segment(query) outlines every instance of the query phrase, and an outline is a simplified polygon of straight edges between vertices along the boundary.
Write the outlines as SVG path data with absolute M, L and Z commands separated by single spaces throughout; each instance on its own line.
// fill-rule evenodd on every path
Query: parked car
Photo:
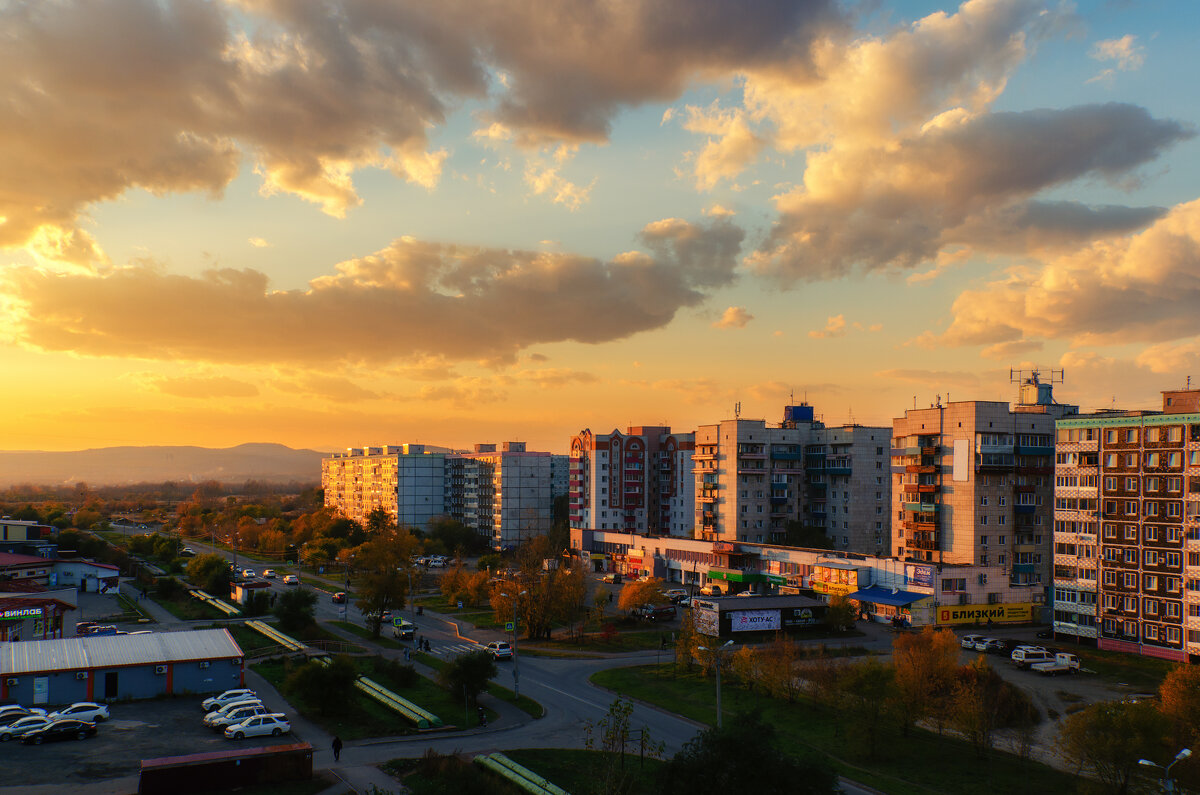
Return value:
M 603 582 L 613 584 L 620 584 L 624 581 L 621 573 L 611 572 L 603 576 Z
M 14 739 L 18 739 L 28 732 L 48 726 L 52 721 L 43 715 L 26 715 L 0 728 L 0 742 L 5 742 Z
M 1050 661 L 1031 663 L 1030 668 L 1044 675 L 1055 676 L 1062 673 L 1076 673 L 1080 670 L 1081 664 L 1080 658 L 1073 654 L 1067 653 L 1058 653 Z
M 241 570 L 241 574 L 244 579 L 255 579 L 257 575 L 254 569 L 246 568 Z
M 715 596 L 719 597 L 723 594 L 723 590 L 721 586 L 717 585 L 705 585 L 700 590 L 700 594 L 704 596 Z
M 96 724 L 75 719 L 54 720 L 42 728 L 30 731 L 21 736 L 21 743 L 39 745 L 44 742 L 68 739 L 75 739 L 82 740 L 96 734 Z
M 513 655 L 512 645 L 507 642 L 501 641 L 494 641 L 486 645 L 485 649 L 492 654 L 493 658 L 498 660 L 503 659 L 512 659 Z
M 447 565 L 447 561 L 443 558 L 431 558 L 427 563 L 427 568 L 445 568 Z
M 205 717 L 205 724 L 211 728 L 223 732 L 227 726 L 236 724 L 258 715 L 271 714 L 270 709 L 261 703 L 241 705 L 222 714 L 218 713 L 211 718 Z
M 242 689 L 235 689 L 227 690 L 216 696 L 210 697 L 204 700 L 201 705 L 203 710 L 207 713 L 215 710 L 229 703 L 256 697 L 256 693 L 250 689 L 240 688 Z
M 182 557 L 191 557 L 196 555 L 195 551 L 190 547 L 185 547 L 181 548 L 180 555 Z
M 46 716 L 46 710 L 35 707 L 27 707 L 17 704 L 0 706 L 0 721 L 9 716 L 15 716 L 13 719 L 35 715 Z
M 737 593 L 734 595 L 737 597 L 747 598 L 760 596 L 761 595 L 750 590 L 744 590 Z
M 985 653 L 994 649 L 1002 644 L 1001 640 L 994 638 L 983 638 L 975 642 L 974 649 L 977 651 Z
M 69 706 L 51 713 L 47 716 L 53 721 L 61 719 L 72 719 L 90 723 L 101 722 L 108 719 L 110 715 L 109 708 L 105 705 L 92 702 L 76 702 Z
M 345 604 L 347 601 L 347 594 L 344 592 L 335 592 L 332 597 L 332 603 L 337 604 Z
M 685 589 L 677 588 L 671 588 L 673 589 L 668 589 L 663 592 L 664 597 L 665 597 L 674 603 L 678 603 L 689 595 Z
M 282 583 L 285 585 L 299 585 L 299 579 L 297 575 L 291 574 L 286 574 L 282 579 Z
M 960 637 L 960 646 L 964 649 L 974 649 L 975 645 L 978 641 L 983 640 L 985 637 L 977 634 L 970 634 Z
M 278 736 L 291 731 L 290 723 L 283 714 L 275 713 L 271 714 L 261 715 L 252 717 L 243 722 L 226 727 L 224 733 L 227 738 L 238 740 L 248 737 L 263 736 Z
M 644 620 L 651 621 L 669 621 L 674 619 L 676 614 L 676 609 L 674 605 L 643 605 L 642 607 L 636 608 L 632 611 L 634 615 Z
M 1036 637 L 1040 639 L 1054 639 L 1054 632 L 1053 627 L 1047 627 L 1047 628 L 1040 630 L 1036 633 Z
M 262 573 L 262 577 L 268 579 L 276 579 L 276 573 L 274 569 L 267 568 Z
M 692 597 L 688 596 L 683 598 L 678 601 L 677 606 L 685 608 L 690 608 L 693 600 Z
M 243 708 L 262 705 L 261 700 L 256 697 L 249 697 L 240 700 L 228 703 L 206 714 L 203 720 L 204 725 L 211 726 L 214 720 L 227 715 L 235 711 Z

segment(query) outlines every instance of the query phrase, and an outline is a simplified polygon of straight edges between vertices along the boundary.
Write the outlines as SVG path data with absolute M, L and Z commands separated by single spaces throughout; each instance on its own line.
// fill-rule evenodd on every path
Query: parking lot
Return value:
M 94 782 L 98 780 L 138 775 L 142 759 L 278 744 L 277 740 L 267 737 L 236 743 L 203 726 L 200 695 L 156 700 L 111 704 L 111 719 L 98 724 L 97 736 L 83 741 L 69 740 L 37 746 L 24 745 L 18 741 L 0 743 L 0 767 L 4 772 L 0 786 L 13 787 L 49 783 L 64 784 Z

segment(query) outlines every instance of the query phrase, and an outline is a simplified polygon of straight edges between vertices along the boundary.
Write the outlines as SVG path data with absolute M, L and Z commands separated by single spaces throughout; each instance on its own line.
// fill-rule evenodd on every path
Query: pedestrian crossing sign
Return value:
M 505 632 L 511 632 L 515 630 L 515 623 L 510 621 L 505 623 Z

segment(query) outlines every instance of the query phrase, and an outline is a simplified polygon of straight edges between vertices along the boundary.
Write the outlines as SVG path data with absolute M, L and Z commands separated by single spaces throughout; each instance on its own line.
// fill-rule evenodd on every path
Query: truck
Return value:
M 1080 660 L 1076 655 L 1068 653 L 1057 653 L 1053 660 L 1042 662 L 1031 663 L 1030 669 L 1048 676 L 1055 676 L 1062 673 L 1077 673 L 1080 668 Z

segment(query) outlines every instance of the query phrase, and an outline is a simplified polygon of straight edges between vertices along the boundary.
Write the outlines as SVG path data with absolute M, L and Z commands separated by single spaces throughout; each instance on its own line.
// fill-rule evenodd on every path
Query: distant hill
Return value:
M 321 475 L 321 459 L 327 454 L 311 450 L 297 450 L 279 444 L 251 443 L 223 449 L 183 446 L 114 447 L 64 452 L 27 451 L 0 451 L 0 486 L 24 483 L 58 485 L 86 482 L 90 486 L 118 485 L 142 482 L 160 483 L 165 481 L 196 482 L 214 480 L 229 483 L 240 483 L 250 479 L 273 483 L 300 482 L 319 483 Z

